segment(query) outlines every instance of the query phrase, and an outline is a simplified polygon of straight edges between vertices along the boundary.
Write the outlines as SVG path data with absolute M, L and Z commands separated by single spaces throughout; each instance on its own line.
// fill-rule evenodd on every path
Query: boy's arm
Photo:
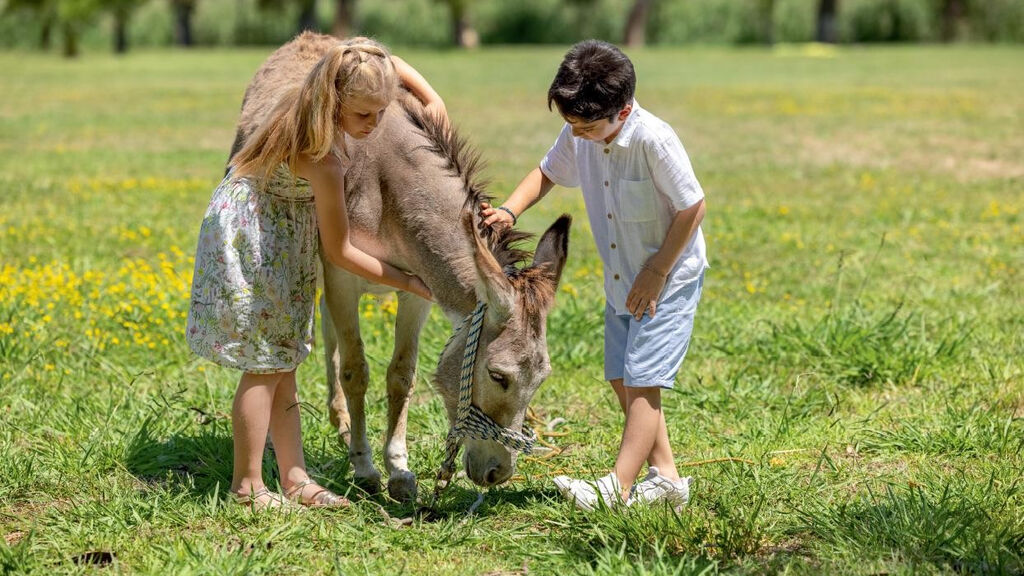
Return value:
M 519 216 L 547 194 L 554 187 L 554 182 L 547 177 L 538 166 L 522 180 L 501 207 L 496 208 L 487 203 L 481 203 L 480 215 L 483 220 L 482 226 L 512 227 Z
M 639 321 L 645 312 L 654 318 L 656 310 L 656 306 L 669 274 L 684 250 L 691 240 L 702 221 L 705 213 L 705 203 L 702 198 L 697 204 L 676 213 L 660 249 L 645 262 L 635 280 L 626 300 L 627 310 Z
M 407 88 L 421 101 L 428 112 L 442 119 L 447 120 L 447 114 L 445 105 L 442 99 L 422 75 L 406 62 L 397 56 L 391 56 L 397 74 L 402 84 Z

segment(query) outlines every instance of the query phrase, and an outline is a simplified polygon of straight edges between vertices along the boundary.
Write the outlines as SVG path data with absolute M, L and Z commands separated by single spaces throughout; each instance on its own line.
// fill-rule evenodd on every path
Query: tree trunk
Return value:
M 818 10 L 816 37 L 817 42 L 830 43 L 836 43 L 838 39 L 836 21 L 837 4 L 839 0 L 820 0 Z
M 300 33 L 307 31 L 319 32 L 319 25 L 316 12 L 316 0 L 302 0 L 300 8 L 300 12 L 298 17 L 297 30 Z
M 41 51 L 48 51 L 52 45 L 52 35 L 55 19 L 52 15 L 45 15 L 42 24 L 40 32 L 39 44 Z
M 962 20 L 964 13 L 964 4 L 963 0 L 944 0 L 942 15 L 942 20 L 941 39 L 945 42 L 951 42 L 957 39 L 959 26 Z
M 762 33 L 765 43 L 770 46 L 774 44 L 774 10 L 775 0 L 761 0 L 761 13 L 763 29 Z
M 126 53 L 128 48 L 127 29 L 129 19 L 127 10 L 115 10 L 113 14 L 114 20 L 114 45 L 113 49 L 116 54 L 122 54 Z
M 654 0 L 635 0 L 629 12 L 624 33 L 624 44 L 627 46 L 641 46 L 645 44 L 646 38 L 646 30 L 652 4 Z
M 354 29 L 354 24 L 353 20 L 355 12 L 356 0 L 335 0 L 336 9 L 332 27 L 332 34 L 337 37 L 343 39 L 349 37 Z
M 468 0 L 450 0 L 452 24 L 453 38 L 455 45 L 461 48 L 473 48 L 477 47 L 479 40 L 477 33 L 471 25 L 469 21 Z
M 194 3 L 190 0 L 172 0 L 174 12 L 175 40 L 177 45 L 187 47 L 193 46 L 192 23 L 192 17 L 194 10 Z
M 70 22 L 64 22 L 62 26 L 63 42 L 63 55 L 68 58 L 74 58 L 79 55 L 78 32 L 76 29 L 74 24 Z

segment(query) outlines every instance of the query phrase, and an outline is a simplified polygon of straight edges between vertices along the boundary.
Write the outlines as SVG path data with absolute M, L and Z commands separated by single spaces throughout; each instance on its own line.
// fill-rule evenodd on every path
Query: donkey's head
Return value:
M 472 403 L 500 426 L 518 431 L 523 427 L 528 406 L 535 393 L 551 371 L 546 339 L 546 322 L 567 256 L 571 217 L 563 215 L 541 237 L 530 265 L 521 269 L 510 266 L 503 268 L 476 231 L 473 217 L 467 213 L 463 219 L 465 229 L 475 240 L 474 258 L 478 276 L 476 291 L 477 299 L 487 304 L 473 376 Z M 469 478 L 478 485 L 491 486 L 505 481 L 514 473 L 516 453 L 496 441 L 468 439 L 464 443 L 464 464 Z M 464 329 L 444 352 L 438 368 L 438 386 L 444 399 L 451 424 L 456 424 L 459 393 L 459 374 L 468 329 Z

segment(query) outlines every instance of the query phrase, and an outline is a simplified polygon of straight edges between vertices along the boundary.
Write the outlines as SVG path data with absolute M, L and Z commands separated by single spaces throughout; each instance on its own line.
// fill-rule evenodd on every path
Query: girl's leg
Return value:
M 270 434 L 280 472 L 282 487 L 286 493 L 293 486 L 308 479 L 301 440 L 301 427 L 295 373 L 291 371 L 284 374 L 276 389 L 271 410 L 270 423 Z
M 347 501 L 321 487 L 310 479 L 306 467 L 302 445 L 299 401 L 298 399 L 295 372 L 291 371 L 283 376 L 273 399 L 270 422 L 270 432 L 280 472 L 282 488 L 288 498 L 306 505 L 331 506 L 347 505 Z
M 282 374 L 258 374 L 244 373 L 241 378 L 235 395 L 232 410 L 232 425 L 234 452 L 233 475 L 231 492 L 244 495 L 254 493 L 265 487 L 262 476 L 262 460 L 266 438 L 271 418 L 273 399 Z
M 628 498 L 630 489 L 642 466 L 651 454 L 659 433 L 659 426 L 663 426 L 663 418 L 661 414 L 661 405 L 660 388 L 652 387 L 650 388 L 625 388 L 626 402 L 626 421 L 619 452 L 613 470 L 619 480 L 624 500 Z

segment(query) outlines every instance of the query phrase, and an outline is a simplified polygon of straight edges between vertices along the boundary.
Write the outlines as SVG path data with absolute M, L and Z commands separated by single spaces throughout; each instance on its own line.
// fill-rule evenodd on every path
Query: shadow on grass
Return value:
M 455 519 L 460 519 L 473 515 L 483 518 L 501 514 L 506 505 L 515 508 L 530 508 L 545 504 L 553 494 L 532 488 L 517 488 L 497 487 L 487 491 L 478 507 L 473 511 L 473 506 L 481 493 L 479 489 L 472 488 L 461 484 L 453 484 L 446 489 L 438 500 L 431 505 L 432 493 L 421 494 L 421 500 L 425 504 L 414 509 L 417 519 L 426 523 L 435 523 Z M 420 490 L 433 490 L 432 483 L 421 483 Z
M 194 431 L 181 430 L 163 434 L 158 431 L 154 418 L 149 418 L 142 425 L 128 444 L 124 460 L 126 468 L 141 480 L 160 485 L 169 491 L 189 494 L 198 500 L 214 494 L 225 494 L 231 485 L 233 466 L 233 443 L 229 420 L 225 419 L 205 421 L 199 429 Z M 326 449 L 306 450 L 306 460 L 312 477 L 326 487 L 351 499 L 372 496 L 351 481 L 347 457 L 335 458 Z M 280 489 L 280 478 L 272 447 L 269 442 L 263 456 L 264 479 L 268 487 Z

